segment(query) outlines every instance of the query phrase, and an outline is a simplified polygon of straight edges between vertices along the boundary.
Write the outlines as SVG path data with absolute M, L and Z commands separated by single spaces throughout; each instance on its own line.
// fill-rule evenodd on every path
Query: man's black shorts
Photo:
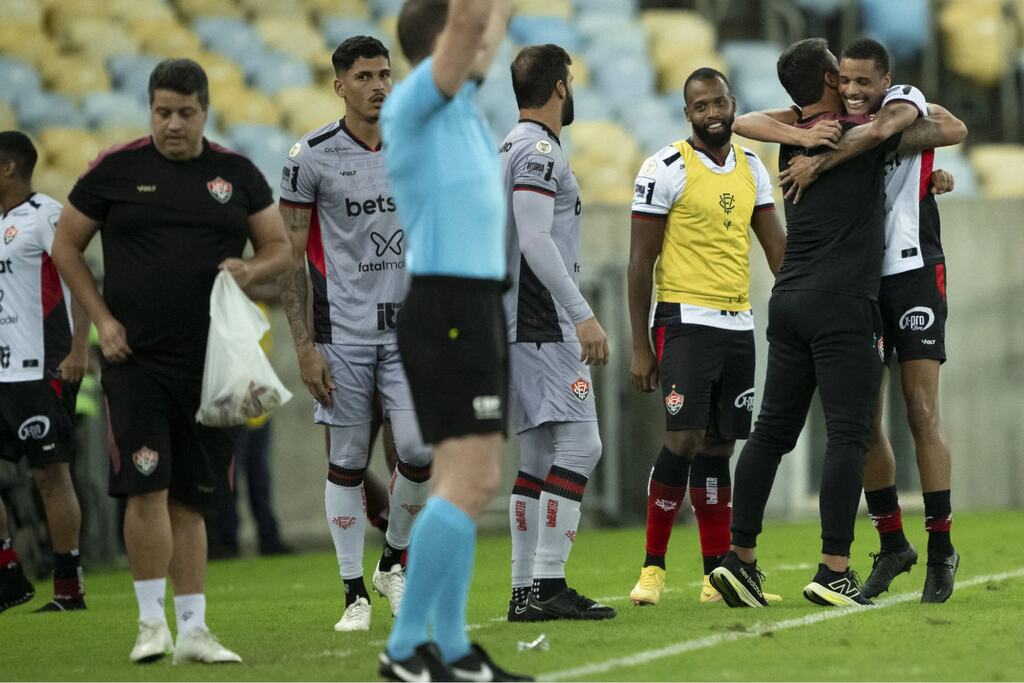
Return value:
M 948 311 L 946 297 L 946 275 L 945 264 L 940 263 L 882 278 L 879 296 L 879 304 L 883 320 L 887 363 L 895 350 L 901 362 L 926 359 L 945 361 L 945 325 Z
M 437 444 L 446 439 L 472 434 L 505 433 L 508 380 L 507 335 L 501 298 L 505 285 L 499 281 L 432 276 L 414 278 L 398 317 L 397 326 L 399 349 L 408 379 L 423 440 L 428 444 Z
M 164 490 L 176 501 L 198 509 L 208 508 L 227 491 L 229 470 L 233 454 L 233 439 L 229 430 L 207 427 L 197 423 L 195 417 L 200 401 L 200 383 L 190 379 L 181 379 L 144 369 L 137 361 L 130 359 L 121 365 L 109 365 L 103 369 L 102 382 L 107 402 L 111 461 L 109 491 L 112 496 L 129 496 Z
M 74 435 L 73 418 L 77 393 L 80 384 L 65 382 L 58 379 L 43 379 L 31 381 L 0 383 L 0 457 L 15 462 L 27 456 L 30 468 L 40 469 L 50 464 L 70 462 L 74 454 Z
M 704 430 L 725 439 L 746 439 L 750 432 L 754 395 L 755 347 L 753 330 L 736 331 L 695 324 L 675 323 L 652 328 L 659 365 L 659 373 L 667 430 Z

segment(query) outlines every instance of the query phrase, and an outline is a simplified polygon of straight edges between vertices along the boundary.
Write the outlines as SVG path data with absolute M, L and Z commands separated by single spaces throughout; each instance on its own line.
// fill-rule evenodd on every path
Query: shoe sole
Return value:
M 709 580 L 713 587 L 718 590 L 724 601 L 731 607 L 765 607 L 746 588 L 733 574 L 726 569 L 718 567 L 709 576 Z
M 867 606 L 839 593 L 813 582 L 804 587 L 803 592 L 804 597 L 811 602 L 823 606 L 837 606 L 841 607 L 854 606 L 858 607 L 863 606 Z
M 869 585 L 870 575 L 861 590 L 861 594 L 866 598 L 871 599 L 883 593 L 888 591 L 891 585 L 892 581 L 902 573 L 910 573 L 913 566 L 917 564 L 919 556 L 916 550 L 913 555 L 912 560 L 901 569 L 895 573 L 889 583 L 882 587 L 876 591 Z
M 35 597 L 35 592 L 34 590 L 10 602 L 0 605 L 0 613 L 8 609 L 28 602 Z
M 629 597 L 632 602 L 634 606 L 651 606 L 656 605 L 660 602 L 660 597 L 652 600 L 644 599 L 635 597 L 631 593 Z
M 136 660 L 130 660 L 136 664 L 148 664 L 153 663 L 159 661 L 168 655 L 167 651 L 146 656 Z

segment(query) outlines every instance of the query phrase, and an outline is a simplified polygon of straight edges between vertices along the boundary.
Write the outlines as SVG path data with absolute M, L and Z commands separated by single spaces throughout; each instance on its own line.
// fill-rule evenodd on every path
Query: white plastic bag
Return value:
M 248 298 L 228 272 L 222 271 L 217 275 L 212 289 L 210 303 L 210 323 L 202 385 L 200 406 L 196 416 L 197 422 L 211 427 L 225 427 L 243 424 L 248 420 L 268 413 L 291 399 L 292 395 L 277 377 L 259 343 L 270 326 L 262 310 Z

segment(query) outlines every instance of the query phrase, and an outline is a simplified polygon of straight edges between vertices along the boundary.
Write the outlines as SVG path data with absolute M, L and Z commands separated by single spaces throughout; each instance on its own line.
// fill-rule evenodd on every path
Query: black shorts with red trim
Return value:
M 884 326 L 885 357 L 888 364 L 894 351 L 901 362 L 929 359 L 945 362 L 945 327 L 948 311 L 946 296 L 946 271 L 944 262 L 882 278 L 879 294 L 879 304 Z
M 0 383 L 0 458 L 17 463 L 24 456 L 32 469 L 40 469 L 50 464 L 71 462 L 74 455 L 74 414 L 76 398 L 80 383 L 71 383 L 56 379 L 42 379 L 29 381 Z
M 209 508 L 229 489 L 229 472 L 233 461 L 234 439 L 230 430 L 204 426 L 196 422 L 195 416 L 199 406 L 201 386 L 199 382 L 174 377 L 143 368 L 137 360 L 129 358 L 124 364 L 104 366 L 102 380 L 107 406 L 110 459 L 109 494 L 122 497 L 167 490 L 169 497 L 180 503 L 202 510 Z
M 398 344 L 423 439 L 426 444 L 436 444 L 447 439 L 474 434 L 505 433 L 507 424 L 508 366 L 508 342 L 501 296 L 507 285 L 500 281 L 434 276 L 418 276 L 413 279 L 397 321 Z
M 753 330 L 730 330 L 695 324 L 675 323 L 653 328 L 652 332 L 659 364 L 659 376 L 668 431 L 701 430 L 723 439 L 746 439 L 750 432 L 754 395 L 755 348 Z

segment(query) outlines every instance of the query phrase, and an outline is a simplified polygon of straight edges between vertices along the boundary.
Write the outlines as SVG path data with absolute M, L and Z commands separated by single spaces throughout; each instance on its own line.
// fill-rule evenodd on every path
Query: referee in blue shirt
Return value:
M 511 0 L 406 0 L 398 17 L 398 39 L 413 70 L 384 103 L 381 122 L 388 174 L 407 241 L 407 265 L 413 280 L 398 319 L 398 341 L 424 441 L 434 447 L 433 493 L 419 517 L 411 539 L 405 596 L 385 651 L 380 656 L 380 675 L 390 680 L 514 681 L 530 679 L 502 671 L 466 634 L 466 604 L 474 557 L 477 516 L 484 510 L 499 484 L 501 439 L 504 431 L 507 387 L 506 333 L 501 299 L 506 275 L 504 246 L 506 207 L 501 168 L 489 127 L 472 99 L 503 37 L 511 12 Z

